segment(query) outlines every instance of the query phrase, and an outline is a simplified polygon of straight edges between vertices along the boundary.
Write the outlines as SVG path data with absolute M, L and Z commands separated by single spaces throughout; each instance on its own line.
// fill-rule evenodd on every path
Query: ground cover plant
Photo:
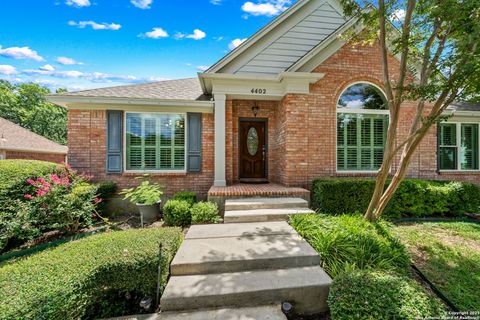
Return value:
M 432 293 L 428 291 L 413 279 L 410 267 L 410 258 L 405 247 L 390 231 L 390 224 L 384 221 L 370 222 L 364 219 L 361 214 L 335 216 L 319 214 L 315 215 L 295 215 L 290 218 L 290 224 L 301 236 L 305 238 L 320 255 L 322 268 L 334 279 L 329 296 L 329 303 L 332 319 L 411 319 L 417 317 L 424 318 L 444 315 L 446 311 L 445 307 Z
M 290 218 L 290 224 L 320 254 L 322 266 L 329 275 L 333 278 L 346 271 L 361 270 L 378 270 L 395 271 L 406 274 L 409 264 L 409 258 L 404 246 L 395 238 L 389 235 L 387 226 L 384 222 L 370 223 L 358 215 L 326 216 L 328 215 L 295 215 Z
M 0 319 L 59 319 L 63 320 L 101 318 L 141 312 L 138 306 L 138 300 L 145 296 L 155 297 L 157 275 L 159 243 L 163 244 L 161 284 L 165 286 L 168 276 L 170 262 L 181 243 L 183 237 L 180 228 L 153 228 L 103 233 L 65 244 L 20 260 L 10 262 L 0 266 Z
M 438 317 L 445 316 L 447 313 L 445 306 L 437 299 L 422 288 L 419 283 L 405 275 L 400 275 L 393 273 L 377 271 L 355 271 L 340 275 L 335 279 L 331 288 L 328 300 L 332 319 L 353 320 L 359 319 L 366 320 L 391 319 L 425 319 L 433 316 Z
M 480 296 L 478 292 L 480 285 L 480 224 L 471 222 L 452 221 L 448 222 L 428 222 L 404 223 L 396 225 L 393 229 L 393 233 L 401 239 L 408 249 L 415 264 L 438 289 L 458 308 L 463 311 L 480 311 Z
M 62 166 L 46 162 L 19 160 L 2 160 L 0 166 L 0 253 L 19 246 L 27 241 L 40 237 L 45 233 L 53 230 L 67 234 L 74 233 L 81 228 L 91 226 L 95 219 L 95 209 L 101 199 L 97 198 L 98 186 L 88 183 L 88 179 L 78 174 L 67 166 Z

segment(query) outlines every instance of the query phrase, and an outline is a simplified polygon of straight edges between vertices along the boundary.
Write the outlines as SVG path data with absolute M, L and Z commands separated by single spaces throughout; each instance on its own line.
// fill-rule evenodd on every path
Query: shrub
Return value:
M 11 188 L 4 184 L 4 195 L 8 194 L 9 198 L 0 203 L 1 207 L 0 222 L 0 252 L 13 248 L 29 240 L 34 239 L 51 230 L 58 230 L 63 233 L 70 233 L 75 232 L 82 227 L 90 226 L 93 221 L 92 215 L 99 200 L 96 201 L 97 187 L 87 183 L 84 178 L 68 167 L 39 162 L 39 171 L 33 170 L 29 172 L 17 168 L 11 163 L 2 169 L 19 172 L 19 178 L 14 178 L 10 173 Z M 36 162 L 26 162 L 26 167 L 35 165 Z M 23 162 L 19 160 L 17 166 L 23 166 Z M 30 174 L 29 178 L 25 180 L 26 174 Z M 39 173 L 45 174 L 37 177 Z M 20 184 L 20 179 L 25 179 Z
M 425 291 L 416 281 L 405 276 L 390 273 L 361 271 L 359 272 L 347 273 L 335 278 L 330 290 L 328 301 L 332 319 L 336 320 L 359 319 L 370 319 L 374 320 L 379 319 L 418 319 L 439 318 L 446 315 L 446 310 L 441 302 Z
M 191 213 L 192 224 L 215 223 L 221 222 L 221 217 L 218 215 L 219 211 L 217 203 L 212 202 L 202 202 L 194 204 L 190 211 Z
M 189 202 L 184 200 L 168 200 L 165 204 L 163 208 L 164 219 L 167 224 L 171 226 L 181 226 L 185 227 L 191 224 L 191 216 L 190 209 L 191 207 Z
M 25 259 L 9 263 L 0 267 L 0 319 L 85 319 L 118 316 L 131 310 L 117 310 L 116 314 L 105 312 L 104 306 L 109 304 L 110 300 L 135 294 L 154 297 L 156 291 L 159 243 L 163 244 L 161 285 L 165 286 L 168 276 L 170 262 L 182 240 L 181 230 L 177 228 L 162 228 L 160 229 L 141 229 L 100 234 L 62 245 L 54 249 L 42 252 Z
M 192 207 L 197 201 L 197 195 L 195 192 L 185 191 L 182 191 L 175 193 L 173 197 L 174 200 L 183 200 L 188 201 L 191 205 Z
M 460 214 L 468 212 L 478 212 L 480 207 L 480 187 L 471 183 L 406 179 L 402 183 L 386 208 L 384 213 L 385 217 L 393 218 L 408 217 L 421 217 L 441 214 L 445 215 Z M 315 180 L 312 187 L 312 205 L 322 213 L 335 214 L 364 213 L 367 209 L 375 186 L 375 179 L 348 179 L 323 179 Z
M 404 273 L 409 269 L 409 258 L 405 248 L 397 239 L 391 236 L 384 222 L 369 223 L 359 215 L 328 216 L 324 215 L 295 215 L 290 218 L 290 224 L 302 237 L 306 239 L 319 254 L 322 260 L 321 265 L 332 278 L 344 272 L 360 269 L 372 269 L 392 270 Z

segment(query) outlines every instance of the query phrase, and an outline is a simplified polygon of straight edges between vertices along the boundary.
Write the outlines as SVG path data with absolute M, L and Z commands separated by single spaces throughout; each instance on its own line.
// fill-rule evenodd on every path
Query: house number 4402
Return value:
M 266 89 L 258 88 L 252 88 L 251 91 L 252 94 L 266 94 L 267 92 L 267 90 Z

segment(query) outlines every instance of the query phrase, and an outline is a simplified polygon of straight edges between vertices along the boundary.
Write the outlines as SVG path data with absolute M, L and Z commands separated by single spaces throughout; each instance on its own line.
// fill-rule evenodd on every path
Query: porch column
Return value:
M 226 158 L 225 156 L 226 150 L 226 95 L 225 94 L 214 94 L 214 119 L 215 123 L 214 127 L 215 133 L 215 163 L 214 170 L 215 174 L 214 181 L 214 186 L 220 186 L 218 187 L 226 186 Z

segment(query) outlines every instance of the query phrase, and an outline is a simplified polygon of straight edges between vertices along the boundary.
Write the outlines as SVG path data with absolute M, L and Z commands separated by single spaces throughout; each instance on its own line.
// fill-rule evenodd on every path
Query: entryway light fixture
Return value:
M 253 107 L 252 106 L 252 111 L 254 115 L 254 117 L 258 117 L 257 116 L 259 110 L 259 106 L 258 108 L 256 101 Z

